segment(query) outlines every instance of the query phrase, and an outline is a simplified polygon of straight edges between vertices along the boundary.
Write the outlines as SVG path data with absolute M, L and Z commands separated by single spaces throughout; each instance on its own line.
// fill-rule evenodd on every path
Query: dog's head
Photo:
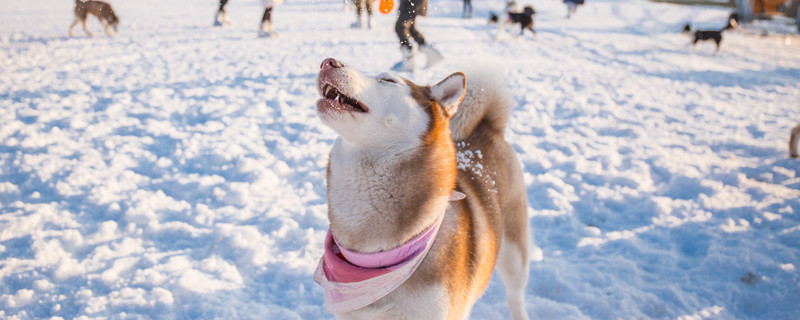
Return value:
M 735 26 L 741 23 L 741 17 L 738 13 L 734 12 L 729 15 L 729 21 L 733 21 L 735 23 L 734 27 Z
M 689 23 L 685 24 L 682 30 L 683 33 L 687 33 L 691 32 L 691 27 Z
M 363 148 L 382 148 L 389 150 L 396 148 L 412 148 L 427 142 L 430 138 L 437 139 L 445 135 L 449 139 L 449 119 L 455 112 L 465 93 L 465 75 L 460 72 L 453 73 L 440 82 L 432 86 L 421 86 L 391 73 L 381 73 L 374 77 L 367 76 L 332 58 L 323 60 L 317 79 L 317 88 L 321 98 L 317 102 L 317 114 L 324 124 L 337 132 L 342 139 L 353 145 Z
M 493 12 L 489 12 L 489 19 L 487 23 L 490 24 L 497 24 L 499 20 L 499 19 L 498 15 Z
M 739 24 L 738 19 L 738 15 L 734 14 L 732 14 L 732 17 L 729 17 L 728 22 L 725 28 L 725 30 L 732 30 L 737 28 Z M 736 15 L 736 17 L 733 17 L 733 15 Z

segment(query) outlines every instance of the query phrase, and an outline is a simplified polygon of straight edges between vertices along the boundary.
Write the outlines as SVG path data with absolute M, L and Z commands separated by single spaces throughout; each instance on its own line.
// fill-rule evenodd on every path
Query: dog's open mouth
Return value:
M 329 84 L 324 84 L 323 87 L 322 94 L 324 98 L 330 100 L 335 101 L 335 103 L 330 103 L 335 107 L 339 107 L 347 110 L 365 113 L 368 112 L 368 108 L 364 104 L 353 98 L 345 95 L 341 93 L 338 89 Z

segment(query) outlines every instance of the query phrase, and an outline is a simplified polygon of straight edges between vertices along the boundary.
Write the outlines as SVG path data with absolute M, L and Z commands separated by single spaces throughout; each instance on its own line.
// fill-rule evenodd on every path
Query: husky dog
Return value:
M 800 124 L 796 126 L 791 130 L 789 142 L 789 153 L 790 157 L 795 158 L 800 157 L 800 153 L 798 153 L 798 143 L 800 143 Z
M 80 22 L 82 22 L 84 31 L 90 36 L 94 35 L 87 29 L 87 20 L 88 14 L 91 14 L 98 18 L 98 19 L 105 29 L 105 33 L 110 36 L 111 35 L 110 28 L 113 28 L 114 32 L 117 32 L 117 28 L 119 21 L 112 8 L 108 3 L 100 1 L 93 1 L 75 0 L 75 4 L 74 11 L 76 19 L 69 29 L 69 35 L 73 37 L 73 28 Z
M 511 105 L 499 82 L 483 76 L 455 72 L 433 86 L 422 86 L 388 72 L 370 78 L 334 59 L 323 60 L 317 80 L 317 87 L 321 98 L 316 104 L 318 118 L 339 135 L 330 152 L 327 169 L 327 193 L 330 227 L 325 243 L 325 253 L 315 274 L 315 281 L 325 287 L 325 307 L 340 319 L 465 319 L 489 282 L 496 262 L 506 288 L 512 319 L 528 319 L 524 299 L 524 289 L 528 279 L 529 245 L 526 192 L 520 165 L 514 150 L 503 138 Z
M 722 33 L 723 31 L 735 29 L 739 24 L 739 19 L 737 14 L 731 14 L 728 19 L 727 25 L 723 29 L 717 30 L 699 30 L 691 31 L 691 26 L 688 22 L 683 28 L 683 33 L 689 34 L 693 37 L 692 44 L 695 51 L 698 41 L 714 41 L 716 45 L 716 51 L 719 51 L 721 40 L 722 42 L 723 37 Z
M 512 26 L 518 24 L 520 27 L 520 31 L 519 36 L 523 36 L 524 30 L 529 30 L 535 37 L 536 33 L 534 29 L 533 30 L 535 10 L 530 6 L 525 6 L 522 12 L 516 12 L 508 11 L 505 13 L 505 17 L 501 17 L 491 11 L 490 14 L 489 24 L 493 23 L 498 25 L 498 31 L 495 40 L 498 40 L 500 36 L 506 29 L 508 25 Z

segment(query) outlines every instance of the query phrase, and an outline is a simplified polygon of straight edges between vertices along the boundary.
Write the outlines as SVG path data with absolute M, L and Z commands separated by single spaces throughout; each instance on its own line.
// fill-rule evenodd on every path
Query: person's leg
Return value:
M 442 60 L 443 58 L 442 54 L 438 50 L 434 48 L 430 45 L 426 43 L 424 38 L 421 33 L 418 32 L 414 26 L 414 23 L 412 22 L 410 33 L 417 43 L 419 52 L 423 53 L 426 58 L 426 68 L 432 66 Z
M 567 18 L 571 18 L 574 15 L 577 8 L 577 4 L 573 2 L 569 2 L 567 3 L 568 11 Z
M 356 10 L 356 12 L 357 16 L 361 16 L 364 10 L 364 8 L 365 0 L 355 0 Z
M 267 7 L 264 12 L 258 32 L 258 35 L 261 37 L 273 36 L 275 34 L 272 28 L 271 15 L 272 7 Z
M 395 26 L 395 32 L 399 41 L 403 58 L 400 62 L 397 63 L 391 68 L 396 71 L 413 71 L 414 67 L 414 57 L 413 48 L 410 41 L 409 29 L 413 21 L 412 18 L 412 14 L 406 1 L 402 0 L 398 9 L 399 14 Z
M 398 38 L 401 48 L 406 49 L 410 52 L 412 47 L 410 41 L 409 29 L 413 22 L 410 18 L 410 14 L 403 14 L 406 12 L 402 11 L 402 5 L 401 10 L 395 25 L 395 32 Z
M 359 28 L 363 27 L 362 12 L 363 14 L 364 9 L 364 5 L 371 0 L 354 0 L 354 3 L 356 7 L 356 20 L 355 22 L 351 24 L 351 28 Z
M 408 30 L 408 34 L 412 37 L 417 44 L 421 46 L 425 44 L 425 40 L 422 34 L 416 29 L 415 24 L 415 18 L 405 23 L 408 25 L 407 30 Z
M 800 32 L 800 9 L 799 7 L 797 13 L 796 17 L 797 31 Z
M 374 24 L 373 11 L 373 1 L 371 0 L 364 0 L 365 2 L 366 9 L 367 13 L 367 18 L 368 28 L 370 28 L 371 29 Z
M 437 50 L 428 44 L 422 34 L 415 28 L 416 23 L 415 22 L 416 14 L 412 19 L 407 22 L 409 35 L 411 36 L 418 45 L 419 51 L 423 53 L 426 57 L 426 68 L 431 66 L 437 63 L 443 59 L 442 54 Z
M 226 10 L 225 12 L 225 7 L 228 1 L 229 0 L 220 0 L 219 5 L 219 7 L 217 13 L 215 17 L 214 26 L 222 26 L 228 23 L 228 18 Z
M 262 18 L 262 23 L 266 21 L 271 22 L 271 13 L 272 7 L 268 7 L 267 9 L 266 7 Z

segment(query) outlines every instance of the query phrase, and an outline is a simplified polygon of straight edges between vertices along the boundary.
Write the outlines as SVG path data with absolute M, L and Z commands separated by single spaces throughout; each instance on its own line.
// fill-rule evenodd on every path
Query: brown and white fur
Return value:
M 472 306 L 486 288 L 496 264 L 507 289 L 509 307 L 513 319 L 528 319 L 524 301 L 524 289 L 528 279 L 529 243 L 526 192 L 518 159 L 513 149 L 504 139 L 504 130 L 510 111 L 510 104 L 503 92 L 502 85 L 486 77 L 455 72 L 433 86 L 421 86 L 389 72 L 369 77 L 331 58 L 323 61 L 318 77 L 318 91 L 322 97 L 317 103 L 317 113 L 322 122 L 339 134 L 330 152 L 327 170 L 327 193 L 331 231 L 339 244 L 351 250 L 366 253 L 383 251 L 400 246 L 432 224 L 443 211 L 447 210 L 438 237 L 417 271 L 398 289 L 366 307 L 335 316 L 341 319 L 468 319 Z M 447 201 L 453 190 L 466 194 L 466 199 L 452 202 Z
M 790 133 L 789 146 L 789 153 L 790 157 L 795 158 L 796 158 L 800 157 L 800 153 L 798 153 L 798 145 L 800 142 L 800 124 L 799 124 L 793 128 Z
M 92 36 L 94 35 L 87 29 L 87 19 L 89 14 L 91 14 L 98 18 L 98 19 L 105 29 L 105 33 L 110 36 L 111 34 L 110 29 L 113 28 L 114 32 L 117 32 L 117 28 L 119 21 L 112 8 L 108 3 L 100 1 L 90 1 L 76 0 L 74 10 L 75 16 L 75 20 L 69 29 L 69 35 L 73 37 L 73 29 L 80 21 L 87 35 Z

